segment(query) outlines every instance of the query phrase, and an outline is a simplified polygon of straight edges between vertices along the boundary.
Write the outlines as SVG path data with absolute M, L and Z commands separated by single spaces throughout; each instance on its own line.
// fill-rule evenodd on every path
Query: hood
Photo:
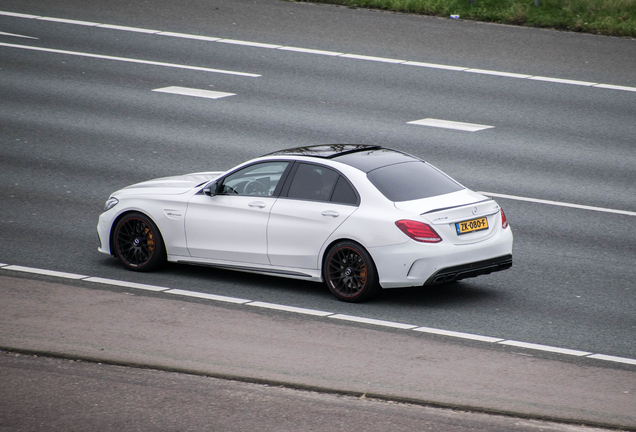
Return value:
M 132 193 L 143 188 L 143 194 L 147 195 L 151 194 L 174 195 L 185 193 L 197 186 L 208 182 L 222 175 L 225 172 L 204 172 L 200 173 L 194 173 L 176 176 L 166 177 L 150 180 L 132 185 L 122 189 L 120 192 L 127 193 Z

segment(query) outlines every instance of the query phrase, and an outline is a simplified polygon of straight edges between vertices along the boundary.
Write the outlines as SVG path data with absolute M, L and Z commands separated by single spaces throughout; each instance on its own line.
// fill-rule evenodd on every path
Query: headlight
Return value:
M 104 207 L 104 211 L 108 211 L 119 203 L 119 201 L 118 199 L 114 197 L 110 197 L 106 202 Z

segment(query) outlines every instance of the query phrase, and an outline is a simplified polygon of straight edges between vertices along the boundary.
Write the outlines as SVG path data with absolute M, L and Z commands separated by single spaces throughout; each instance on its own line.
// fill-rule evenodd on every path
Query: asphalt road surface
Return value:
M 635 359 L 636 258 L 636 158 L 633 147 L 636 134 L 636 42 L 631 40 L 279 1 L 110 2 L 90 5 L 68 0 L 52 3 L 4 0 L 0 12 L 0 263 L 10 264 L 210 293 Z M 368 303 L 352 305 L 338 302 L 319 284 L 174 265 L 149 275 L 127 272 L 114 259 L 98 254 L 95 224 L 109 193 L 133 182 L 180 173 L 227 169 L 247 159 L 279 149 L 321 143 L 378 143 L 420 156 L 474 190 L 492 194 L 504 208 L 515 236 L 514 267 L 508 271 L 431 289 L 390 290 Z M 475 132 L 410 124 L 425 118 L 492 126 Z M 174 86 L 234 94 L 216 100 L 152 91 Z

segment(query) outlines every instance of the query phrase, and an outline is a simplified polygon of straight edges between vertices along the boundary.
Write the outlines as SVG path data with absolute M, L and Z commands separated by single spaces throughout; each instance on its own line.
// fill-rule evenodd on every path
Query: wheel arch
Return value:
M 373 264 L 377 272 L 377 266 L 373 257 L 371 253 L 367 248 L 358 241 L 350 238 L 345 237 L 343 238 L 338 238 L 333 240 L 327 244 L 323 251 L 320 263 L 320 269 L 321 281 L 325 283 L 324 274 L 324 268 L 328 253 L 333 246 L 341 242 L 350 242 L 355 244 L 364 249 L 368 253 L 371 258 Z
M 109 249 L 112 256 L 117 257 L 114 246 L 115 228 L 121 219 L 130 214 L 134 213 L 141 214 L 151 220 L 156 227 L 159 233 L 160 240 L 163 246 L 163 250 L 167 257 L 167 251 L 165 247 L 164 237 L 159 226 L 154 218 L 147 213 L 139 210 L 134 209 L 130 209 L 123 212 L 116 217 L 113 221 L 110 228 L 109 239 Z

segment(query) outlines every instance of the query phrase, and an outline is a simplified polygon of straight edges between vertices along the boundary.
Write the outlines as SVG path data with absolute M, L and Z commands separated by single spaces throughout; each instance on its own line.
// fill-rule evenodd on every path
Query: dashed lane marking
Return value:
M 230 96 L 234 96 L 237 94 L 229 93 L 189 88 L 174 86 L 151 90 L 155 92 L 159 92 L 175 94 L 198 97 L 204 98 L 217 99 Z
M 15 34 L 3 32 L 0 32 L 0 36 L 5 36 L 23 38 L 37 40 L 38 40 L 38 38 L 24 35 Z
M 409 122 L 406 124 L 410 124 L 440 128 L 458 130 L 463 131 L 474 132 L 487 129 L 494 128 L 494 126 L 476 124 L 452 121 L 438 119 L 428 118 L 423 119 Z
M 215 301 L 245 305 L 275 310 L 329 318 L 338 320 L 427 333 L 472 340 L 518 347 L 530 350 L 536 350 L 625 364 L 636 365 L 636 359 L 599 354 L 595 354 L 583 351 L 491 337 L 466 333 L 426 327 L 419 327 L 414 325 L 363 317 L 349 315 L 263 302 L 205 293 L 156 286 L 76 274 L 7 264 L 0 264 L 0 269 L 14 271 L 51 276 L 69 279 L 80 280 L 109 285 L 155 291 L 170 294 L 198 298 Z
M 67 19 L 41 16 L 4 11 L 0 11 L 0 15 L 20 18 L 90 26 L 107 29 L 176 37 L 247 46 L 258 48 L 273 49 L 303 53 L 338 57 L 352 59 L 363 60 L 428 68 L 439 69 L 503 77 L 548 82 L 560 84 L 594 87 L 604 89 L 632 92 L 636 92 L 636 87 L 590 82 L 568 79 L 547 77 L 501 71 L 497 71 L 413 61 L 370 56 L 351 53 L 345 53 L 286 46 L 264 43 L 221 38 L 170 32 L 132 27 L 101 23 L 96 23 Z

